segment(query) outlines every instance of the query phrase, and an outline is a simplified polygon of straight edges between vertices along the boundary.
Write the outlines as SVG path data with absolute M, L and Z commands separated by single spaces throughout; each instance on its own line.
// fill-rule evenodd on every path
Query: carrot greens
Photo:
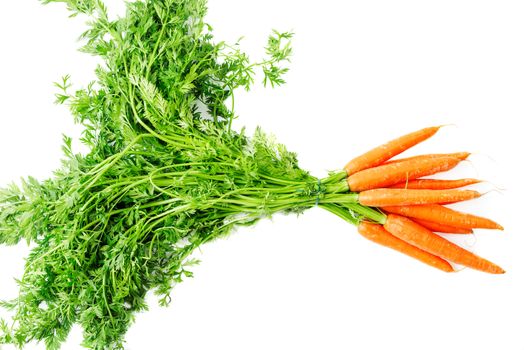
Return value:
M 76 121 L 85 127 L 81 141 L 91 149 L 87 155 L 74 154 L 70 138 L 65 138 L 63 167 L 55 172 L 53 178 L 40 182 L 32 178 L 26 179 L 21 186 L 12 185 L 0 191 L 0 243 L 12 245 L 24 240 L 35 244 L 26 261 L 25 272 L 19 281 L 20 293 L 14 300 L 2 303 L 13 312 L 13 324 L 2 323 L 2 343 L 13 343 L 22 346 L 31 340 L 44 341 L 48 349 L 58 349 L 74 323 L 80 323 L 84 330 L 84 346 L 95 349 L 119 348 L 136 312 L 146 309 L 145 295 L 153 289 L 163 305 L 169 304 L 172 286 L 192 274 L 187 268 L 195 263 L 190 254 L 200 245 L 229 233 L 235 226 L 252 224 L 277 212 L 298 213 L 317 204 L 322 194 L 345 188 L 336 176 L 321 181 L 298 167 L 296 156 L 258 129 L 252 137 L 230 129 L 236 114 L 231 106 L 234 90 L 241 87 L 247 89 L 254 83 L 256 70 L 261 69 L 264 84 L 274 86 L 284 83 L 285 64 L 291 55 L 291 33 L 272 32 L 266 48 L 268 57 L 260 62 L 251 62 L 238 45 L 214 41 L 211 26 L 204 22 L 207 2 L 200 0 L 142 0 L 128 3 L 126 16 L 110 21 L 103 2 L 96 0 L 44 1 L 64 2 L 74 15 L 89 16 L 89 28 L 82 36 L 84 52 L 101 57 L 104 61 L 96 70 L 96 82 L 73 92 L 67 75 L 58 85 L 57 102 L 68 105 Z

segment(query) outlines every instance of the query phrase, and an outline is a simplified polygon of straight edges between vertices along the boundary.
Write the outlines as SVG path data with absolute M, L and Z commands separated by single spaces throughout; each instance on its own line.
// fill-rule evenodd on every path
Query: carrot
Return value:
M 430 189 L 434 190 L 453 189 L 475 184 L 481 181 L 476 179 L 470 178 L 464 178 L 466 179 L 448 180 L 426 179 L 417 179 L 409 181 L 405 181 L 391 186 L 388 188 L 413 189 Z
M 444 156 L 436 158 L 421 158 L 417 160 L 400 162 L 378 166 L 373 168 L 364 170 L 356 173 L 347 178 L 347 182 L 350 190 L 356 192 L 377 188 L 388 187 L 409 180 L 415 179 L 451 169 L 457 165 L 461 160 L 458 158 Z
M 361 205 L 378 207 L 393 206 L 417 205 L 439 203 L 450 203 L 467 200 L 479 197 L 481 195 L 479 192 L 470 190 L 458 190 L 454 189 L 446 190 L 424 190 L 402 189 L 387 189 L 374 189 L 360 192 L 358 195 L 358 200 Z
M 440 126 L 436 127 L 431 127 L 422 129 L 397 138 L 373 149 L 349 161 L 344 168 L 348 175 L 348 176 L 362 170 L 374 167 L 384 162 L 434 135 L 440 128 Z
M 414 258 L 422 262 L 446 272 L 453 272 L 454 270 L 448 262 L 436 256 L 418 248 L 396 237 L 384 229 L 382 225 L 365 222 L 361 222 L 358 227 L 358 232 L 364 237 L 374 242 L 397 251 Z
M 438 154 L 431 154 L 419 155 L 410 157 L 391 160 L 388 161 L 383 163 L 383 165 L 397 163 L 403 161 L 410 161 L 417 160 L 425 158 L 427 159 L 430 158 L 434 158 L 447 157 L 458 158 L 462 160 L 465 160 L 472 154 L 468 152 L 456 152 L 458 153 Z
M 425 220 L 421 219 L 416 219 L 412 218 L 412 220 L 423 226 L 428 229 L 435 232 L 449 233 L 464 234 L 470 234 L 474 231 L 470 228 L 459 228 L 435 222 Z
M 459 228 L 468 229 L 474 228 L 497 229 L 503 230 L 503 227 L 497 223 L 489 219 L 482 217 L 457 211 L 437 204 L 432 204 L 428 205 L 400 206 L 393 206 L 383 207 L 382 209 L 389 213 L 397 214 L 409 217 L 443 224 Z
M 466 250 L 438 235 L 434 233 L 422 226 L 405 217 L 393 214 L 389 214 L 387 219 L 384 228 L 393 235 L 404 241 L 430 253 L 449 261 L 481 271 L 496 274 L 501 274 L 505 272 L 501 267 Z

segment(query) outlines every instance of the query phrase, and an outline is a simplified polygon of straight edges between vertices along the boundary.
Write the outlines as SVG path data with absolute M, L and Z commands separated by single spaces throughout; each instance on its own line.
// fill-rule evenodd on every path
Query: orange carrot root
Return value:
M 457 153 L 439 154 L 431 154 L 419 155 L 405 158 L 390 160 L 386 162 L 383 163 L 383 165 L 396 163 L 404 161 L 414 161 L 422 159 L 427 159 L 444 157 L 448 157 L 457 158 L 461 160 L 465 160 L 472 154 L 468 152 L 455 152 Z
M 358 227 L 358 232 L 366 238 L 374 242 L 387 247 L 393 249 L 443 271 L 448 272 L 452 272 L 454 271 L 451 265 L 446 261 L 438 257 L 416 247 L 396 237 L 384 229 L 382 225 L 374 224 L 365 222 L 361 222 Z
M 433 136 L 440 128 L 440 126 L 435 127 L 431 127 L 419 130 L 400 137 L 373 149 L 355 158 L 346 164 L 344 168 L 349 176 L 359 171 L 377 166 L 419 143 Z
M 361 222 L 358 227 L 360 234 L 370 240 L 408 255 L 436 268 L 449 272 L 454 270 L 448 261 L 493 274 L 500 274 L 506 272 L 497 265 L 466 250 L 433 232 L 472 234 L 474 228 L 504 229 L 499 224 L 486 218 L 460 212 L 447 208 L 442 205 L 476 198 L 481 196 L 480 192 L 469 190 L 459 190 L 459 188 L 478 183 L 480 180 L 468 178 L 455 180 L 424 179 L 424 177 L 452 169 L 462 161 L 467 159 L 471 153 L 465 152 L 442 154 L 428 154 L 391 160 L 397 155 L 434 135 L 441 127 L 431 127 L 405 135 L 373 149 L 350 161 L 344 168 L 347 175 L 346 181 L 353 200 L 357 195 L 360 206 L 379 207 L 388 214 L 384 225 Z
M 417 160 L 398 162 L 379 166 L 358 172 L 348 177 L 347 182 L 350 190 L 356 192 L 378 188 L 388 187 L 400 183 L 426 176 L 449 170 L 455 167 L 462 160 L 458 158 L 444 156 L 436 158 L 421 158 Z
M 466 228 L 460 228 L 447 225 L 435 222 L 433 222 L 421 219 L 415 219 L 413 218 L 412 220 L 423 226 L 431 231 L 444 233 L 457 234 L 471 234 L 473 233 L 473 229 L 469 228 L 465 229 Z
M 409 181 L 405 181 L 391 186 L 388 188 L 411 189 L 430 189 L 435 190 L 454 189 L 474 184 L 481 182 L 481 181 L 476 179 L 470 178 L 465 178 L 467 179 L 449 180 L 425 179 L 417 179 Z
M 481 195 L 478 191 L 464 190 L 457 190 L 453 189 L 449 190 L 423 190 L 401 189 L 375 189 L 359 192 L 359 203 L 366 206 L 378 207 L 393 206 L 418 205 L 437 203 L 450 203 L 467 200 L 479 197 Z
M 503 227 L 497 223 L 489 219 L 482 217 L 457 211 L 437 204 L 430 204 L 428 205 L 400 206 L 388 206 L 381 208 L 386 212 L 429 221 L 464 229 L 482 228 L 489 229 L 498 229 L 503 230 Z
M 389 214 L 387 219 L 384 228 L 393 235 L 406 242 L 441 258 L 462 265 L 488 273 L 501 274 L 505 272 L 501 267 L 466 250 L 438 235 L 432 232 L 424 227 L 405 217 L 393 214 Z

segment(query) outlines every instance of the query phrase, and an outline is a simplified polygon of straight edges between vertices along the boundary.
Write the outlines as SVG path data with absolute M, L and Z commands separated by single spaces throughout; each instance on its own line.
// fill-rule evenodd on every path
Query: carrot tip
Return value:
M 495 267 L 497 268 L 491 271 L 489 271 L 493 274 L 504 274 L 507 272 L 504 269 L 498 266 Z
M 448 273 L 454 273 L 458 271 L 456 270 L 450 265 L 449 264 L 449 268 L 445 270 L 441 270 Z
M 437 126 L 435 126 L 439 129 L 443 127 L 451 126 L 455 127 L 459 127 L 454 123 L 449 123 L 447 124 L 442 124 Z

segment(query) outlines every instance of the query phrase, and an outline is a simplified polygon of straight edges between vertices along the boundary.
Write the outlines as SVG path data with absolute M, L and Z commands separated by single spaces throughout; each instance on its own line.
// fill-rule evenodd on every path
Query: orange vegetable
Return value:
M 417 205 L 439 203 L 450 203 L 467 200 L 479 197 L 481 195 L 478 191 L 452 189 L 448 190 L 425 190 L 403 189 L 374 189 L 360 192 L 358 196 L 359 203 L 366 206 L 379 207 L 394 206 Z
M 454 270 L 448 262 L 438 257 L 416 247 L 396 237 L 384 229 L 382 225 L 365 222 L 361 222 L 358 227 L 358 232 L 364 237 L 374 242 L 400 252 L 416 259 L 422 262 L 446 272 L 453 272 Z
M 481 181 L 476 179 L 470 178 L 465 178 L 467 179 L 449 180 L 425 179 L 417 179 L 409 181 L 405 181 L 391 186 L 388 188 L 413 189 L 430 189 L 434 190 L 453 189 L 475 184 Z
M 456 152 L 458 153 L 438 154 L 430 154 L 420 155 L 404 158 L 387 161 L 387 162 L 383 163 L 383 165 L 397 163 L 403 161 L 412 161 L 414 160 L 435 158 L 446 157 L 458 158 L 461 160 L 465 160 L 472 154 L 468 152 Z
M 405 217 L 393 214 L 389 214 L 387 219 L 384 228 L 393 235 L 406 242 L 430 253 L 452 262 L 485 272 L 496 274 L 501 274 L 505 272 L 501 267 L 466 250 L 436 234 L 424 227 Z
M 405 161 L 387 164 L 364 170 L 356 173 L 348 177 L 347 181 L 350 191 L 358 192 L 371 189 L 378 188 L 388 187 L 399 183 L 444 171 L 454 168 L 462 159 L 444 156 L 435 158 L 421 158 L 411 161 Z
M 421 219 L 416 219 L 412 218 L 412 220 L 432 231 L 436 232 L 447 233 L 466 234 L 470 234 L 474 231 L 470 228 L 460 228 L 439 223 L 425 220 Z
M 344 168 L 349 176 L 359 171 L 377 166 L 419 143 L 434 135 L 440 128 L 440 126 L 436 127 L 431 127 L 419 130 L 395 139 L 373 149 L 349 161 Z
M 400 206 L 383 207 L 382 209 L 389 213 L 397 214 L 409 217 L 443 224 L 465 229 L 477 228 L 494 229 L 498 229 L 503 230 L 503 227 L 497 223 L 489 219 L 461 212 L 436 204 L 432 204 L 428 205 Z

